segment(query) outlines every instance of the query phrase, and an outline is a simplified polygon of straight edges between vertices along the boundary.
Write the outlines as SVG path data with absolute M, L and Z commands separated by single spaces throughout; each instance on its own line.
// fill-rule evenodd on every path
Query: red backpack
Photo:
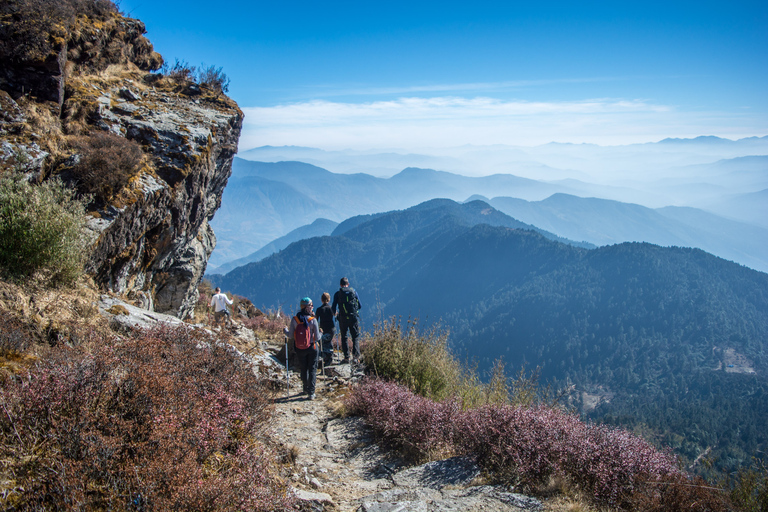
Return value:
M 302 323 L 297 315 L 294 319 L 297 324 L 294 331 L 295 349 L 300 350 L 309 349 L 312 345 L 312 332 L 310 326 L 310 322 L 315 318 L 310 316 L 306 317 L 307 323 Z

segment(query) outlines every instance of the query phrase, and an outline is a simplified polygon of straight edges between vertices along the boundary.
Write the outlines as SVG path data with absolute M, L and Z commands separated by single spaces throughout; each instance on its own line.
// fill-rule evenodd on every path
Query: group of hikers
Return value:
M 320 357 L 326 366 L 333 363 L 333 347 L 332 342 L 335 335 L 335 321 L 338 321 L 343 357 L 341 364 L 350 364 L 350 352 L 348 342 L 350 336 L 352 341 L 351 363 L 355 364 L 359 363 L 360 353 L 359 342 L 360 330 L 358 316 L 361 305 L 357 292 L 350 286 L 348 278 L 344 277 L 340 281 L 340 289 L 335 293 L 331 304 L 329 293 L 325 292 L 321 297 L 322 304 L 317 310 L 313 310 L 313 300 L 308 297 L 301 299 L 299 312 L 291 319 L 290 326 L 285 328 L 284 333 L 294 343 L 294 347 L 303 385 L 303 393 L 312 401 L 315 397 L 317 368 Z M 233 301 L 217 287 L 209 305 L 214 310 L 214 323 L 219 326 L 223 320 L 228 326 L 232 321 L 226 305 L 232 305 Z
M 359 363 L 360 354 L 359 341 L 360 332 L 358 315 L 361 305 L 357 292 L 350 286 L 348 278 L 344 277 L 340 279 L 340 288 L 334 295 L 333 301 L 330 305 L 330 294 L 326 292 L 321 295 L 322 304 L 315 312 L 312 299 L 308 297 L 301 299 L 299 312 L 291 319 L 290 326 L 284 330 L 285 335 L 294 342 L 294 347 L 303 386 L 303 392 L 310 401 L 315 399 L 317 367 L 320 357 L 325 365 L 332 364 L 333 354 L 332 340 L 335 334 L 335 326 L 334 319 L 338 321 L 343 355 L 342 365 L 350 363 L 349 336 L 352 340 L 352 363 Z

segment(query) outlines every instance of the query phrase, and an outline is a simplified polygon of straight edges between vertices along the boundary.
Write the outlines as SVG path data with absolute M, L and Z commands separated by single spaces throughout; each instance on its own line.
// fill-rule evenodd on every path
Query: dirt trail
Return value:
M 326 370 L 337 377 L 318 376 L 316 399 L 311 401 L 297 392 L 302 388 L 297 373 L 291 372 L 291 395 L 286 395 L 284 388 L 275 399 L 275 414 L 271 427 L 273 438 L 296 456 L 293 471 L 289 477 L 298 497 L 306 502 L 312 510 L 379 512 L 420 511 L 428 512 L 449 511 L 504 511 L 543 510 L 540 501 L 498 487 L 482 485 L 479 469 L 465 459 L 455 458 L 410 468 L 406 463 L 380 448 L 360 417 L 341 418 L 336 412 L 342 394 L 348 390 L 349 365 L 341 365 Z
M 272 431 L 275 438 L 296 454 L 294 472 L 291 476 L 292 484 L 299 492 L 300 497 L 329 505 L 334 504 L 336 511 L 359 510 L 361 498 L 392 487 L 392 483 L 388 477 L 401 464 L 382 452 L 360 418 L 339 418 L 334 411 L 334 404 L 338 403 L 338 392 L 330 390 L 322 380 L 318 378 L 317 397 L 314 401 L 306 400 L 306 396 L 293 393 L 288 397 L 283 396 L 275 401 L 275 412 Z M 295 389 L 300 389 L 301 385 L 294 379 Z

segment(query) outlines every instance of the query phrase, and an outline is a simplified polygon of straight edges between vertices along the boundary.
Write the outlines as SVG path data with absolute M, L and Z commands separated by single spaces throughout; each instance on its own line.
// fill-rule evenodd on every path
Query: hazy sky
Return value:
M 535 145 L 551 141 L 614 144 L 706 135 L 738 138 L 768 133 L 768 1 L 565 2 L 471 1 L 348 2 L 122 0 L 119 8 L 146 23 L 149 39 L 170 64 L 177 58 L 191 63 L 221 66 L 231 80 L 230 94 L 247 114 L 240 150 L 266 145 L 299 145 L 328 149 L 411 148 L 473 144 Z

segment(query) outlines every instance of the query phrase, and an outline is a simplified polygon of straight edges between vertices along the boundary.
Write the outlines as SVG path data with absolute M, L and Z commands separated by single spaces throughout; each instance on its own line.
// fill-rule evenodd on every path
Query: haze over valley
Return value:
M 664 246 L 695 247 L 758 270 L 768 270 L 768 137 L 730 140 L 710 136 L 691 139 L 664 140 L 657 143 L 607 147 L 593 145 L 551 144 L 530 148 L 501 146 L 452 148 L 425 154 L 328 151 L 296 147 L 264 147 L 242 152 L 237 160 L 220 208 L 212 222 L 219 241 L 210 261 L 210 273 L 219 273 L 218 267 L 233 268 L 233 260 L 255 261 L 249 256 L 287 233 L 322 218 L 338 223 L 352 216 L 406 208 L 430 199 L 441 198 L 463 201 L 478 197 L 515 218 L 565 238 L 599 246 L 627 241 L 648 242 Z

